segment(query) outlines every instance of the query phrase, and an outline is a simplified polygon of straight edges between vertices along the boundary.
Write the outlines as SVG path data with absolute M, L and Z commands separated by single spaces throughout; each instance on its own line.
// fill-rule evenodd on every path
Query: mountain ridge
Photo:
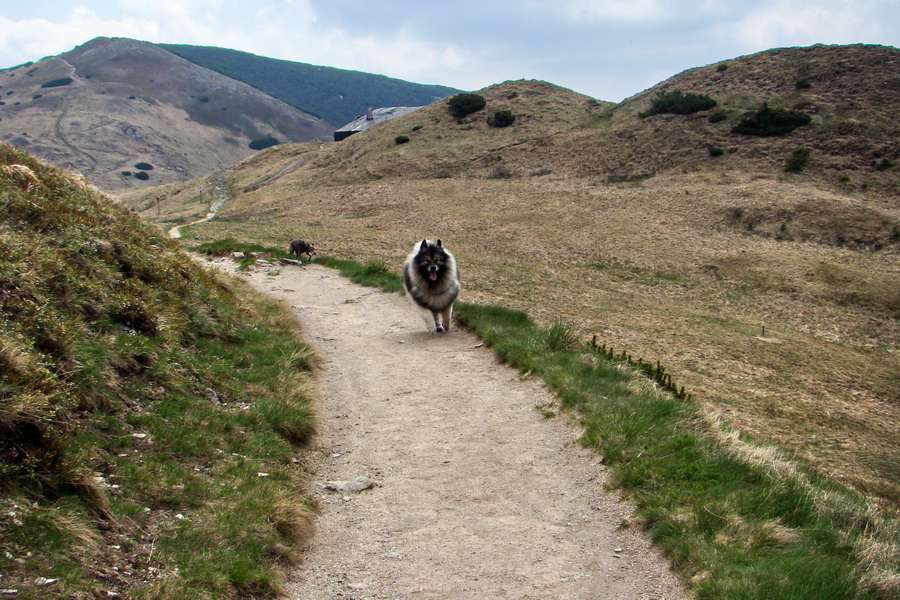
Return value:
M 70 51 L 0 71 L 0 141 L 9 142 L 59 166 L 82 173 L 93 183 L 105 189 L 123 189 L 173 183 L 221 170 L 251 155 L 259 145 L 250 143 L 332 141 L 334 125 L 246 83 L 187 60 L 159 45 L 126 38 L 100 38 L 88 41 Z M 356 72 L 354 80 L 375 81 L 428 90 L 433 88 Z M 366 105 L 377 101 L 380 97 L 358 92 L 354 97 L 364 113 Z M 384 96 L 390 100 L 421 100 L 421 95 Z M 287 62 L 254 57 L 269 64 Z M 424 98 L 430 101 L 438 92 L 430 91 Z M 150 165 L 153 170 L 143 170 L 136 165 Z M 325 69 L 331 75 L 340 70 Z M 452 89 L 436 86 L 441 92 Z
M 0 109 L 0 140 L 10 142 L 60 166 L 80 172 L 97 185 L 109 189 L 145 185 L 129 174 L 143 171 L 150 183 L 160 184 L 191 178 L 221 169 L 252 154 L 248 144 L 255 139 L 269 135 L 284 141 L 328 140 L 332 134 L 330 125 L 240 82 L 202 68 L 153 45 L 122 38 L 98 38 L 63 54 L 0 72 L 0 90 L 6 102 Z M 151 170 L 141 170 L 138 165 L 150 165 Z
M 408 106 L 421 106 L 462 91 L 448 86 L 413 83 L 381 75 L 258 56 L 247 52 L 215 47 L 174 44 L 157 44 L 157 45 L 199 65 L 250 85 L 305 112 L 319 116 L 337 128 L 350 122 L 371 107 Z M 304 84 L 306 78 L 313 79 L 316 87 Z

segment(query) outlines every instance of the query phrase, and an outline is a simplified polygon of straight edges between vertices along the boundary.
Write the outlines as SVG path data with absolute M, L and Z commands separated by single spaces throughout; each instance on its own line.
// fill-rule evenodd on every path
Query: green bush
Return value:
M 121 175 L 125 177 L 129 177 L 132 176 L 132 172 L 127 170 L 121 172 Z
M 713 112 L 709 115 L 708 121 L 711 123 L 716 123 L 721 122 L 727 120 L 728 116 L 726 111 L 722 110 L 718 110 Z
M 488 117 L 487 121 L 488 125 L 498 127 L 506 127 L 512 124 L 515 120 L 515 115 L 509 110 L 501 110 L 495 112 L 493 115 Z
M 799 111 L 783 109 L 773 109 L 765 105 L 751 117 L 742 120 L 731 132 L 735 133 L 760 136 L 773 136 L 784 135 L 791 132 L 795 129 L 811 122 L 811 117 L 807 114 Z
M 63 77 L 46 82 L 40 87 L 44 88 L 59 87 L 71 84 L 73 81 L 73 79 L 69 77 Z
M 785 170 L 786 172 L 797 173 L 801 172 L 805 167 L 809 161 L 810 151 L 808 148 L 800 148 L 793 151 L 786 161 Z
M 455 117 L 462 118 L 479 110 L 485 107 L 486 102 L 483 96 L 472 93 L 462 93 L 451 97 L 448 101 L 449 112 Z
M 251 149 L 256 150 L 260 150 L 276 145 L 280 143 L 277 139 L 270 135 L 251 141 L 248 145 Z
M 800 79 L 796 81 L 796 85 L 797 89 L 807 89 L 812 87 L 812 83 L 805 79 Z
M 154 167 L 150 164 L 146 162 L 138 162 L 133 166 L 137 169 L 147 171 L 153 170 Z
M 134 174 L 134 178 L 144 181 L 148 180 L 149 178 L 149 174 L 144 171 L 139 171 L 135 173 Z
M 395 143 L 398 144 L 402 144 L 406 143 L 410 141 L 409 137 L 405 135 L 399 135 L 394 138 Z
M 673 114 L 689 114 L 704 110 L 708 110 L 716 106 L 717 102 L 707 95 L 688 93 L 686 94 L 678 90 L 670 92 L 661 92 L 652 100 L 650 109 L 639 114 L 642 118 L 658 114 L 668 113 Z
M 711 145 L 708 146 L 708 151 L 711 157 L 716 157 L 720 156 L 724 154 L 724 150 L 715 146 Z

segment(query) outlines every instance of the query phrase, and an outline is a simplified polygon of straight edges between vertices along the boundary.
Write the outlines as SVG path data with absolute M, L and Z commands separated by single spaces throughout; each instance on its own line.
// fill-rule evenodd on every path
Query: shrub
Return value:
M 462 93 L 451 97 L 448 101 L 449 110 L 452 115 L 458 118 L 462 118 L 479 110 L 485 107 L 486 102 L 483 96 L 472 93 Z
M 718 110 L 711 113 L 708 119 L 709 123 L 716 123 L 721 122 L 727 120 L 728 116 L 725 110 Z
M 127 170 L 121 172 L 121 175 L 125 177 L 129 177 L 132 176 L 132 172 Z
M 873 165 L 876 170 L 881 171 L 886 170 L 893 167 L 895 163 L 890 159 L 885 157 L 878 161 L 873 162 Z
M 726 71 L 729 67 L 729 65 L 725 64 L 721 64 L 717 66 L 717 70 L 718 72 L 722 72 Z
M 42 84 L 41 88 L 61 87 L 72 83 L 73 79 L 69 77 L 65 77 L 61 78 L 55 79 Z
M 423 126 L 421 125 L 417 125 L 412 128 L 412 131 L 417 131 L 423 128 Z
M 782 109 L 773 109 L 764 104 L 761 109 L 751 117 L 742 120 L 731 132 L 736 133 L 761 136 L 771 136 L 784 135 L 799 127 L 811 123 L 811 117 L 807 114 L 799 111 Z
M 786 172 L 797 173 L 801 172 L 805 167 L 809 161 L 810 151 L 808 148 L 800 148 L 793 151 L 786 161 L 785 170 Z
M 154 167 L 150 164 L 146 162 L 138 162 L 133 166 L 137 169 L 147 171 L 153 170 Z
M 641 118 L 663 113 L 678 114 L 689 114 L 704 110 L 708 110 L 716 106 L 717 102 L 710 97 L 702 94 L 684 93 L 679 90 L 669 92 L 661 92 L 652 100 L 650 110 L 638 114 Z
M 724 154 L 724 150 L 715 146 L 711 145 L 708 146 L 708 151 L 711 157 L 716 157 L 720 156 Z
M 144 181 L 148 180 L 149 179 L 149 175 L 147 172 L 143 171 L 139 171 L 135 173 L 134 174 L 134 178 Z
M 280 143 L 277 139 L 270 135 L 251 141 L 248 145 L 251 149 L 256 150 L 260 150 L 276 145 Z
M 804 79 L 800 79 L 796 81 L 796 88 L 799 89 L 807 89 L 812 87 L 812 85 L 808 80 Z
M 399 135 L 394 138 L 395 143 L 398 144 L 402 144 L 406 143 L 410 141 L 409 137 L 405 135 Z
M 506 127 L 512 124 L 515 120 L 515 115 L 509 110 L 501 110 L 495 112 L 493 115 L 488 117 L 487 121 L 488 125 L 498 127 Z

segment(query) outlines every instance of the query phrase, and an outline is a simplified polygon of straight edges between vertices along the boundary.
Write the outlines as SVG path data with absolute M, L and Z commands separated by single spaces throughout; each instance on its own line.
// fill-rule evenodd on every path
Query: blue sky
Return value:
M 0 69 L 67 51 L 97 36 L 124 37 L 160 43 L 178 43 L 227 47 L 269 57 L 376 73 L 420 83 L 437 83 L 471 91 L 510 79 L 541 79 L 602 100 L 620 101 L 684 70 L 776 47 L 860 43 L 900 46 L 900 0 L 734 0 L 457 0 L 437 3 L 426 0 L 369 1 L 357 0 L 64 0 L 1 1 L 0 8 Z

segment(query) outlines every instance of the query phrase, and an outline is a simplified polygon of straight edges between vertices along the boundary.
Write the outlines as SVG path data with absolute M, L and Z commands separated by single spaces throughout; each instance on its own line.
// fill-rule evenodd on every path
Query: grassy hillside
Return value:
M 224 283 L 193 261 L 159 231 L 87 185 L 84 179 L 57 169 L 20 150 L 0 144 L 0 564 L 0 588 L 18 590 L 15 598 L 271 598 L 278 590 L 281 568 L 296 558 L 295 545 L 310 533 L 310 509 L 298 492 L 303 476 L 294 452 L 313 432 L 308 379 L 312 356 L 281 307 L 252 298 L 238 283 Z
M 418 84 L 378 75 L 257 56 L 249 53 L 222 48 L 172 44 L 158 44 L 163 48 L 199 65 L 248 84 L 303 111 L 317 116 L 329 122 L 336 128 L 348 123 L 366 112 L 369 107 L 422 106 L 460 91 L 446 86 Z
M 235 195 L 213 221 L 190 229 L 188 234 L 281 246 L 299 235 L 336 257 L 400 265 L 413 239 L 434 236 L 444 240 L 461 261 L 467 300 L 525 310 L 544 325 L 560 318 L 573 324 L 582 335 L 649 361 L 661 360 L 692 393 L 744 433 L 775 443 L 866 494 L 891 512 L 900 507 L 900 424 L 898 350 L 900 211 L 893 191 L 900 188 L 899 168 L 872 166 L 873 156 L 854 149 L 877 147 L 889 164 L 900 158 L 864 120 L 855 133 L 833 114 L 894 116 L 899 104 L 882 102 L 882 83 L 897 76 L 882 71 L 900 52 L 880 47 L 815 47 L 737 59 L 724 73 L 744 72 L 741 81 L 771 80 L 756 101 L 783 109 L 798 91 L 776 83 L 795 80 L 797 57 L 833 69 L 811 77 L 819 104 L 810 124 L 787 135 L 765 138 L 734 133 L 705 114 L 636 116 L 649 107 L 653 93 L 613 107 L 543 82 L 512 81 L 482 90 L 488 106 L 466 118 L 455 118 L 442 101 L 307 155 L 302 165 L 270 178 L 297 159 L 303 149 L 275 148 L 235 167 L 228 176 Z M 147 217 L 164 221 L 186 210 L 195 196 L 188 185 Z M 808 166 L 799 173 L 785 172 L 785 158 L 798 146 L 813 148 Z M 702 141 L 714 133 L 728 141 L 726 155 L 713 156 Z M 721 76 L 713 66 L 674 77 L 664 84 L 679 89 L 683 77 Z M 488 116 L 509 109 L 517 118 L 509 128 L 491 127 Z M 842 142 L 825 161 L 813 144 L 837 138 Z M 725 79 L 721 88 L 705 88 L 704 93 L 720 99 L 733 83 Z M 847 161 L 847 182 L 828 163 Z M 853 90 L 853 106 L 841 105 L 841 90 Z M 851 68 L 868 56 L 871 69 Z

